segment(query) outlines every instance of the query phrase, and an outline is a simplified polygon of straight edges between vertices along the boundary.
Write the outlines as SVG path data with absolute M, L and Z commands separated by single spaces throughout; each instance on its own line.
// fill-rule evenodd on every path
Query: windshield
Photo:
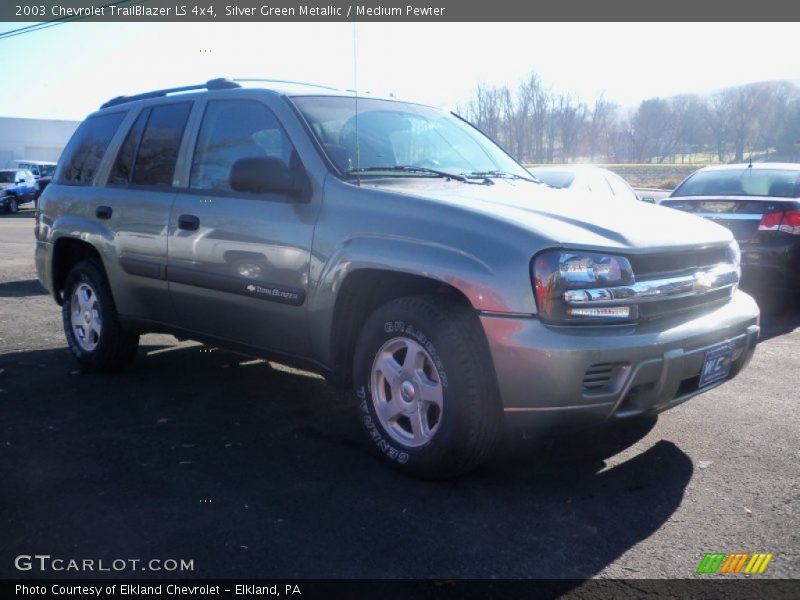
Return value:
M 672 193 L 670 197 L 701 196 L 763 196 L 793 198 L 798 197 L 798 171 L 775 169 L 763 169 L 743 168 L 700 171 L 694 174 Z
M 575 178 L 576 174 L 572 172 L 560 170 L 555 170 L 544 168 L 531 168 L 529 170 L 536 178 L 553 187 L 560 188 L 567 188 L 572 184 Z
M 530 174 L 487 137 L 455 116 L 424 106 L 385 100 L 358 98 L 358 117 L 356 118 L 356 99 L 348 97 L 309 96 L 292 98 L 294 102 L 306 119 L 330 160 L 344 174 L 357 170 L 374 171 L 382 176 L 436 176 L 433 172 L 406 170 L 389 171 L 400 167 L 417 167 L 460 175 L 509 176 L 531 178 Z
M 0 171 L 0 183 L 15 183 L 15 171 Z
M 55 171 L 56 165 L 39 165 L 39 172 L 42 177 L 52 177 Z

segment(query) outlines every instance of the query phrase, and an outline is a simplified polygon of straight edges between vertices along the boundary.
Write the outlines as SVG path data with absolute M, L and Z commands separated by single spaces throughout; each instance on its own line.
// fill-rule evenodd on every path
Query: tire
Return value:
M 373 447 L 383 460 L 405 473 L 425 479 L 447 479 L 472 470 L 488 460 L 501 440 L 503 417 L 492 361 L 478 318 L 470 306 L 444 296 L 427 295 L 401 298 L 388 302 L 370 316 L 360 332 L 354 355 L 354 393 L 361 423 Z
M 18 211 L 19 203 L 17 198 L 12 198 L 7 201 L 6 211 L 10 214 L 16 214 Z
M 67 275 L 64 288 L 64 298 L 62 306 L 62 318 L 66 338 L 70 349 L 80 365 L 83 372 L 111 372 L 124 369 L 134 360 L 139 342 L 139 335 L 125 331 L 120 324 L 109 285 L 101 261 L 95 258 L 81 261 L 75 264 Z

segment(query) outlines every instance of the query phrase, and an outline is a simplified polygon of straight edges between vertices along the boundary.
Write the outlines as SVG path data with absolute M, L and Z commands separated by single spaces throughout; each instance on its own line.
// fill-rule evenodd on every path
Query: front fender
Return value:
M 503 303 L 492 288 L 490 282 L 495 274 L 490 266 L 473 254 L 432 241 L 398 236 L 374 234 L 361 234 L 347 239 L 337 251 L 332 254 L 320 272 L 316 289 L 318 301 L 324 301 L 326 293 L 334 297 L 345 278 L 352 272 L 362 269 L 376 269 L 420 276 L 440 281 L 456 288 L 465 295 L 476 309 L 502 311 Z
M 332 329 L 336 300 L 346 278 L 353 273 L 365 269 L 393 272 L 419 276 L 446 284 L 460 291 L 478 311 L 505 312 L 509 310 L 507 302 L 496 288 L 496 274 L 488 264 L 477 257 L 462 250 L 434 242 L 407 237 L 373 234 L 361 234 L 347 239 L 317 270 L 316 285 L 311 286 L 308 300 L 311 341 L 317 355 L 327 362 L 331 344 Z

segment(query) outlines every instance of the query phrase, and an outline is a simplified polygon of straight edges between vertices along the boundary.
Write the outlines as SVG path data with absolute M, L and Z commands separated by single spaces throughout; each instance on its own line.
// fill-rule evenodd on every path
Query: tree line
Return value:
M 622 107 L 608 101 L 601 93 L 593 102 L 586 102 L 573 94 L 559 92 L 546 85 L 534 72 L 515 87 L 479 84 L 468 102 L 459 109 L 462 114 L 519 159 L 529 163 L 566 163 L 580 161 L 609 163 L 738 162 L 749 160 L 797 160 L 800 153 L 800 88 L 788 81 L 762 82 L 727 88 L 708 95 L 688 94 L 643 100 L 636 109 Z

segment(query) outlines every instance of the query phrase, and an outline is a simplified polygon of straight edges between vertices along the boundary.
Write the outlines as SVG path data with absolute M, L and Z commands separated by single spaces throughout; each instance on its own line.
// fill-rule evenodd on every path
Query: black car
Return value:
M 713 220 L 732 231 L 741 248 L 742 256 L 743 283 L 762 290 L 800 292 L 800 164 L 786 163 L 756 163 L 705 167 L 695 172 L 685 180 L 666 198 L 662 200 L 661 205 L 688 212 Z

